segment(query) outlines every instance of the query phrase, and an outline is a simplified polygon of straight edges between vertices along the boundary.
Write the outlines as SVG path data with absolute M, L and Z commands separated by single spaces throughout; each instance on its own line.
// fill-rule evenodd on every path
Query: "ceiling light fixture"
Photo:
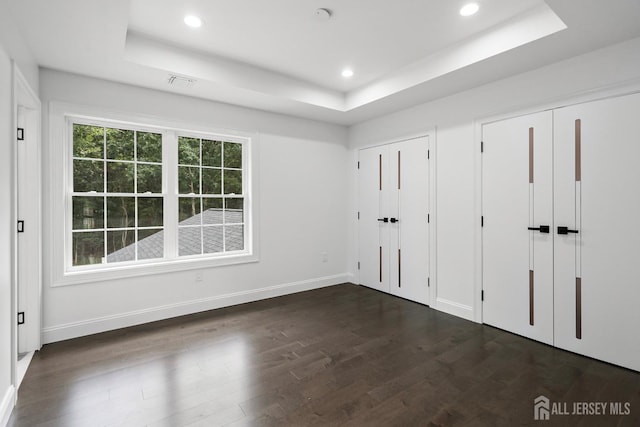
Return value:
M 469 16 L 473 15 L 478 12 L 480 6 L 476 3 L 470 3 L 463 6 L 460 10 L 460 15 L 465 16 Z
M 342 74 L 343 77 L 348 78 L 352 77 L 354 74 L 354 72 L 350 69 L 344 69 L 341 74 Z
M 184 17 L 184 23 L 188 26 L 192 28 L 198 28 L 202 26 L 202 20 L 198 17 L 194 15 L 188 15 Z

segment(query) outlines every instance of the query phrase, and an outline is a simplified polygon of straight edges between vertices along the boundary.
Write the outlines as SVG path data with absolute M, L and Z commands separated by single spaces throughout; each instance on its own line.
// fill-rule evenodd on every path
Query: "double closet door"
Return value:
M 640 336 L 637 331 L 640 320 L 640 287 L 637 265 L 640 260 L 640 228 L 636 226 L 640 212 L 640 93 L 576 105 L 483 125 L 483 184 L 483 322 L 494 326 L 565 349 L 640 371 Z
M 429 290 L 428 286 L 429 268 L 429 175 L 428 136 L 361 150 L 359 156 L 359 261 L 360 283 L 369 287 L 424 304 L 428 304 Z

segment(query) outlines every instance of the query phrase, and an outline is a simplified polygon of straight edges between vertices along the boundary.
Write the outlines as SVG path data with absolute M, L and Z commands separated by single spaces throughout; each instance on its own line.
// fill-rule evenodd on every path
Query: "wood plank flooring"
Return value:
M 414 303 L 358 286 L 345 284 L 46 345 L 36 354 L 19 392 L 18 402 L 8 426 L 230 426 L 514 426 L 521 425 L 640 426 L 640 374 L 531 341 L 494 328 L 469 322 Z M 567 402 L 569 412 L 574 402 L 630 402 L 632 412 L 626 416 L 551 415 L 551 421 L 533 421 L 533 399 L 543 394 L 554 402 Z

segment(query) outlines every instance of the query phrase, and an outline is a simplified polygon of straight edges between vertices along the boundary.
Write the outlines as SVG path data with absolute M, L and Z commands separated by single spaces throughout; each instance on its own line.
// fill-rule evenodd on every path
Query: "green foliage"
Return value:
M 131 130 L 126 130 L 106 128 L 106 139 L 107 159 L 121 160 L 134 161 L 134 146 L 135 132 Z
M 103 159 L 105 129 L 102 127 L 74 124 L 73 129 L 73 137 L 74 141 L 73 148 L 73 153 L 74 157 L 83 158 Z

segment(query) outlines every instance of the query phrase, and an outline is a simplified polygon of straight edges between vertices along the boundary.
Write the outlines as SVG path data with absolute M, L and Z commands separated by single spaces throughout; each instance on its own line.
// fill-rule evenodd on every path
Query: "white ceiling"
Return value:
M 12 14 L 38 63 L 44 67 L 240 105 L 347 125 L 382 115 L 631 38 L 640 36 L 640 0 L 476 0 L 482 9 L 473 17 L 462 17 L 457 13 L 465 0 L 251 0 L 8 0 Z M 166 81 L 171 73 L 198 81 L 191 87 L 171 87 Z M 181 20 L 187 12 L 199 15 L 205 23 L 200 29 L 187 28 Z M 322 22 L 314 18 L 316 8 L 331 9 L 332 19 Z M 354 69 L 355 75 L 347 80 L 339 74 L 345 66 Z

